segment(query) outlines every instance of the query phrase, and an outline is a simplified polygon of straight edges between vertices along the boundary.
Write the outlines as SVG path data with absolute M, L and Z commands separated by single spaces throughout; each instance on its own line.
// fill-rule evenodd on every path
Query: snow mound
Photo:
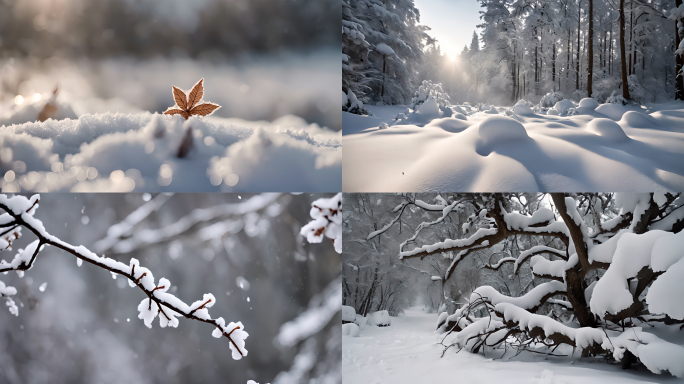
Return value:
M 613 142 L 624 142 L 630 140 L 623 130 L 617 123 L 612 120 L 604 118 L 598 118 L 594 119 L 587 124 L 587 129 L 592 132 L 605 138 Z
M 627 108 L 622 105 L 618 104 L 606 103 L 608 104 L 603 104 L 596 108 L 596 111 L 608 117 L 613 120 L 617 121 L 621 119 L 624 114 L 629 111 Z
M 390 316 L 387 310 L 382 310 L 369 314 L 368 319 L 366 325 L 374 325 L 380 327 L 390 326 L 391 322 Z
M 360 333 L 360 329 L 359 326 L 353 323 L 349 323 L 347 324 L 343 324 L 342 327 L 342 336 L 358 337 Z
M 627 111 L 622 117 L 620 123 L 627 126 L 635 128 L 652 128 L 656 126 L 656 125 L 653 119 L 641 113 L 634 111 Z
M 428 127 L 436 127 L 452 133 L 458 133 L 466 129 L 472 124 L 459 118 L 447 117 L 448 118 L 435 119 L 431 122 L 425 126 Z
M 365 327 L 367 323 L 368 318 L 360 315 L 356 315 L 356 317 L 354 323 L 359 326 L 361 330 L 365 329 Z
M 567 99 L 566 99 L 559 101 L 555 104 L 553 108 L 558 111 L 562 115 L 563 115 L 567 114 L 570 109 L 574 107 L 574 105 L 571 100 Z
M 584 108 L 588 108 L 594 110 L 599 106 L 598 102 L 595 99 L 588 97 L 581 99 L 579 103 L 579 107 Z
M 518 104 L 514 106 L 513 110 L 515 114 L 522 115 L 533 115 L 534 113 L 530 107 L 524 104 Z
M 423 115 L 430 116 L 439 117 L 439 107 L 436 100 L 432 97 L 429 97 L 425 102 L 418 106 L 416 113 Z
M 341 133 L 311 124 L 296 116 L 285 116 L 272 122 L 250 122 L 238 119 L 200 118 L 193 117 L 186 121 L 181 117 L 146 113 L 134 114 L 106 113 L 82 116 L 78 119 L 48 120 L 4 127 L 0 134 L 0 147 L 9 147 L 0 166 L 1 175 L 14 169 L 13 179 L 5 178 L 1 185 L 4 192 L 32 191 L 115 192 L 147 191 L 152 192 L 168 190 L 188 192 L 213 191 L 291 191 L 296 190 L 319 191 L 339 190 L 341 186 Z
M 511 118 L 498 115 L 486 118 L 478 127 L 478 133 L 482 144 L 486 146 L 491 146 L 502 143 L 507 143 L 511 141 L 525 139 L 529 138 L 526 130 L 522 124 Z
M 350 306 L 344 306 L 343 304 L 342 309 L 342 321 L 353 322 L 355 322 L 354 321 L 356 317 L 356 313 L 354 308 Z
M 39 115 L 47 108 L 51 108 L 51 113 L 48 114 L 50 118 L 54 120 L 73 119 L 77 119 L 78 118 L 71 106 L 71 105 L 58 99 L 58 100 L 45 99 L 31 103 L 25 103 L 19 106 L 5 114 L 0 116 L 0 126 L 20 124 L 37 121 L 39 120 Z M 48 103 L 52 106 L 47 106 Z
M 467 113 L 462 107 L 457 105 L 457 106 L 452 107 L 452 110 L 457 114 L 466 115 Z
M 553 108 L 552 108 L 547 111 L 547 115 L 552 115 L 556 116 L 560 114 L 561 113 L 557 110 Z
M 491 106 L 489 110 L 485 111 L 485 113 L 490 114 L 497 114 L 499 113 L 497 109 L 493 106 Z

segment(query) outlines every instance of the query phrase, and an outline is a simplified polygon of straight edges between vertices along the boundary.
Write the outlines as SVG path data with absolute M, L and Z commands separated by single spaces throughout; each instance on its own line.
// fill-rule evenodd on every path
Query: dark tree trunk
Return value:
M 556 72 L 556 49 L 555 40 L 554 40 L 552 48 L 553 49 L 552 58 L 552 81 L 554 84 L 555 86 Z
M 608 69 L 609 75 L 612 75 L 613 57 L 613 23 L 611 18 L 610 30 L 609 39 L 609 48 L 608 65 Z
M 538 51 L 539 43 L 537 37 L 537 31 L 536 26 L 534 30 L 535 34 L 535 71 L 534 75 L 535 87 L 538 82 L 538 66 L 539 62 L 538 57 Z
M 384 102 L 385 90 L 385 80 L 386 74 L 385 76 L 386 68 L 386 55 L 383 54 L 383 79 L 381 91 L 381 95 L 383 99 L 383 103 Z
M 593 53 L 593 37 L 594 33 L 593 28 L 593 0 L 589 0 L 589 18 L 588 41 L 588 53 L 587 55 L 588 59 L 587 88 L 589 97 L 592 97 L 593 67 L 593 60 L 594 62 Z
M 580 88 L 580 42 L 581 20 L 581 0 L 578 0 L 578 26 L 577 41 L 576 64 L 576 89 L 579 90 Z
M 676 62 L 675 63 L 675 100 L 684 100 L 684 76 L 681 72 L 684 65 L 684 55 L 675 55 Z M 677 26 L 677 22 L 675 22 L 675 49 L 679 49 L 678 48 L 682 40 L 682 37 Z M 675 6 L 677 7 L 681 6 L 683 0 L 675 0 Z
M 628 100 L 630 99 L 627 76 L 627 67 L 625 47 L 625 26 L 624 3 L 625 0 L 620 0 L 620 21 L 619 26 L 620 30 L 619 33 L 620 43 L 621 65 L 621 73 L 623 93 L 623 97 Z
M 517 83 L 516 74 L 516 45 L 514 41 L 513 44 L 513 55 L 511 72 L 512 86 L 512 100 L 515 104 L 516 100 Z

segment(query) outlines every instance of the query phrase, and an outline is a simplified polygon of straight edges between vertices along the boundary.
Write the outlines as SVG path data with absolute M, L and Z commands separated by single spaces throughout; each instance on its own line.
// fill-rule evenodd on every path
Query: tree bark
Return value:
M 623 94 L 623 98 L 629 100 L 630 98 L 628 86 L 627 71 L 627 67 L 625 47 L 625 26 L 624 3 L 625 0 L 620 0 L 620 21 L 619 26 L 620 30 L 619 33 L 620 43 L 621 65 L 621 71 Z
M 684 65 L 684 55 L 675 55 L 675 100 L 684 100 L 684 74 L 681 73 Z M 679 20 L 675 22 L 675 50 L 678 48 L 682 40 L 682 36 L 680 34 L 678 26 L 678 22 L 684 22 Z M 675 7 L 681 6 L 683 0 L 675 0 Z
M 593 37 L 594 33 L 593 28 L 593 0 L 589 0 L 589 14 L 588 45 L 588 66 L 587 83 L 588 97 L 592 97 L 593 65 L 594 58 L 593 57 Z
M 581 20 L 581 0 L 578 0 L 578 26 L 577 41 L 576 64 L 576 89 L 579 90 L 580 88 L 580 42 Z
M 386 59 L 386 55 L 383 54 L 383 79 L 381 91 L 381 97 L 384 99 L 385 94 L 385 83 Z M 384 101 L 383 99 L 383 103 Z

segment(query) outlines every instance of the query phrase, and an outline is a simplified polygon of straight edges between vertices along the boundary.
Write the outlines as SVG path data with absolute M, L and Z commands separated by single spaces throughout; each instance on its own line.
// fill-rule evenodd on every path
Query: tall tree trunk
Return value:
M 587 85 L 588 97 L 592 97 L 593 67 L 593 63 L 594 59 L 593 54 L 593 37 L 594 33 L 593 28 L 593 0 L 589 0 L 589 14 L 588 45 L 588 62 Z
M 609 75 L 612 75 L 613 59 L 613 22 L 611 18 L 610 30 L 609 45 L 608 68 L 609 66 Z
M 684 100 L 684 74 L 682 74 L 682 69 L 684 65 L 684 55 L 675 55 L 675 100 Z M 684 21 L 680 20 L 675 22 L 675 50 L 678 49 L 683 37 L 680 33 L 678 26 L 678 22 L 684 22 Z M 682 0 L 675 0 L 675 6 L 678 7 L 682 5 Z
M 385 76 L 386 66 L 386 56 L 387 55 L 383 54 L 383 79 L 381 91 L 381 97 L 383 98 L 383 102 L 384 102 L 385 90 L 385 80 L 386 74 Z
M 513 103 L 515 103 L 517 87 L 516 78 L 516 43 L 514 40 L 513 45 L 513 56 L 511 72 L 512 88 L 512 99 Z
M 625 26 L 624 3 L 625 0 L 620 0 L 620 21 L 619 26 L 620 30 L 619 33 L 620 43 L 621 65 L 621 73 L 623 93 L 623 98 L 629 100 L 630 98 L 629 91 L 628 87 L 626 58 L 625 45 Z
M 534 30 L 535 34 L 535 59 L 534 57 L 535 63 L 535 71 L 534 75 L 535 89 L 538 82 L 538 67 L 539 63 L 538 56 L 538 51 L 539 43 L 537 37 L 537 29 L 536 26 Z
M 580 88 L 580 76 L 579 78 L 580 72 L 580 42 L 581 20 L 581 0 L 578 0 L 578 26 L 577 41 L 576 64 L 576 89 L 579 90 Z
M 555 86 L 556 72 L 556 44 L 555 39 L 554 39 L 552 47 L 553 51 L 552 56 L 552 81 L 554 84 L 554 88 Z
M 571 36 L 571 30 L 572 29 L 568 28 L 567 39 L 567 47 L 566 56 L 567 60 L 566 69 L 566 87 L 569 83 L 570 79 L 569 79 L 571 67 L 571 56 L 572 51 Z

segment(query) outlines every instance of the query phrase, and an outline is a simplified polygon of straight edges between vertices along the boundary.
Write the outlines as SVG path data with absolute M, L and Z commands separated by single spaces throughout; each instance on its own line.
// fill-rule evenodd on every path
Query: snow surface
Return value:
M 435 333 L 434 329 L 438 315 L 425 313 L 421 308 L 410 308 L 401 316 L 394 318 L 391 327 L 368 327 L 357 337 L 343 336 L 342 371 L 343 383 L 366 383 L 370 384 L 391 383 L 443 383 L 454 382 L 471 384 L 480 383 L 590 384 L 681 383 L 681 379 L 667 374 L 655 375 L 642 367 L 630 370 L 622 370 L 620 364 L 607 364 L 593 360 L 574 357 L 556 357 L 524 352 L 518 356 L 499 359 L 500 352 L 490 352 L 485 356 L 463 352 L 457 353 L 453 347 L 441 358 L 443 347 L 437 343 L 444 337 Z M 560 354 L 570 353 L 572 349 L 561 345 L 555 353 Z
M 441 113 L 426 120 L 425 115 L 411 111 L 406 115 L 406 106 L 367 106 L 373 116 L 360 116 L 343 112 L 343 187 L 344 191 L 369 192 L 405 191 L 410 192 L 443 190 L 464 191 L 584 191 L 588 190 L 647 191 L 684 190 L 684 102 L 675 102 L 639 106 L 596 105 L 592 100 L 584 100 L 581 107 L 568 100 L 562 100 L 554 105 L 559 115 L 530 114 L 521 110 L 529 107 L 523 103 L 494 115 L 472 110 L 464 105 L 450 106 L 463 117 L 446 117 Z M 387 130 L 377 128 L 384 123 L 388 125 Z M 480 110 L 491 110 L 489 105 Z
M 282 117 L 272 122 L 261 121 L 253 122 L 243 120 L 212 117 L 200 118 L 193 117 L 185 122 L 182 117 L 143 113 L 135 114 L 104 113 L 82 116 L 78 119 L 50 120 L 2 127 L 0 142 L 3 152 L 0 173 L 5 176 L 0 181 L 3 192 L 35 191 L 110 192 L 153 191 L 333 191 L 340 190 L 342 161 L 341 134 L 291 115 Z M 185 158 L 177 157 L 180 144 L 189 128 L 192 136 L 192 148 Z

